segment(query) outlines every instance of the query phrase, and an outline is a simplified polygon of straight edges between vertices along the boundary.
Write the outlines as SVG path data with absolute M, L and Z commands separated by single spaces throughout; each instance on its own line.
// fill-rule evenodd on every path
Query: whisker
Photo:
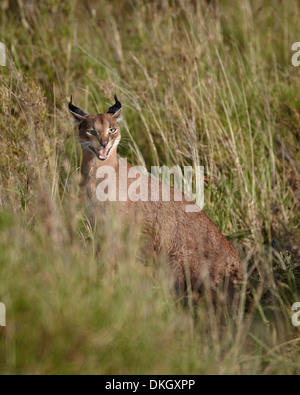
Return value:
M 80 143 L 82 147 L 87 147 L 91 146 L 91 143 L 87 142 L 82 142 L 84 143 Z
M 88 150 L 92 147 L 91 143 L 87 142 L 82 142 L 81 144 L 80 142 L 83 152 L 84 150 Z

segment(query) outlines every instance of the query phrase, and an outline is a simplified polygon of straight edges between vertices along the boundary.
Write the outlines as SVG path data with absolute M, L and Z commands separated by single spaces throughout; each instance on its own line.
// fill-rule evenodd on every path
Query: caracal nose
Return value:
M 105 148 L 106 148 L 109 142 L 109 140 L 100 140 L 100 144 Z

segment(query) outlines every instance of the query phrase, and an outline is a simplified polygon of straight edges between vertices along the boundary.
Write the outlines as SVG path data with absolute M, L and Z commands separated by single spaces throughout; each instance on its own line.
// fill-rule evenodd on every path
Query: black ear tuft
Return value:
M 84 111 L 73 105 L 72 100 L 72 95 L 70 101 L 69 106 L 69 110 L 73 113 L 78 115 L 82 117 L 85 117 L 87 115 Z
M 108 113 L 109 114 L 115 114 L 122 108 L 122 104 L 119 101 L 117 97 L 117 95 L 114 96 L 115 100 L 115 104 L 111 107 L 109 108 Z

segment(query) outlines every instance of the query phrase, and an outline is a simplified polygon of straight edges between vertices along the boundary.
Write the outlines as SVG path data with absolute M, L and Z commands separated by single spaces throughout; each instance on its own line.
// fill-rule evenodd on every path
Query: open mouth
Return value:
M 113 147 L 113 145 L 109 148 L 102 148 L 97 151 L 94 147 L 90 145 L 89 147 L 88 145 L 88 149 L 93 152 L 96 157 L 100 160 L 102 161 L 106 161 L 108 158 L 111 151 Z
M 98 158 L 102 161 L 104 161 L 108 159 L 110 152 L 113 147 L 113 146 L 109 148 L 101 148 L 98 152 Z

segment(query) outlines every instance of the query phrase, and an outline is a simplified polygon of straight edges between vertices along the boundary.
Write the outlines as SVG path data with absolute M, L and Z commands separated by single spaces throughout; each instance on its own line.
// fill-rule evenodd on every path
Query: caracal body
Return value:
M 136 202 L 124 198 L 124 193 L 127 194 L 131 184 L 137 180 L 128 179 L 128 173 L 133 167 L 128 164 L 127 168 L 125 193 L 122 182 L 125 182 L 123 160 L 118 157 L 117 152 L 118 145 L 121 140 L 121 132 L 118 122 L 121 115 L 121 103 L 116 99 L 116 104 L 110 108 L 108 114 L 88 115 L 70 103 L 69 108 L 79 125 L 79 138 L 83 150 L 82 171 L 82 186 L 86 194 L 87 199 L 96 217 L 101 216 L 106 203 L 101 202 L 98 185 L 102 181 L 99 177 L 103 169 L 112 168 L 116 176 L 115 182 L 116 202 L 109 204 L 115 206 L 120 220 L 132 221 L 133 226 L 137 220 L 142 222 L 143 230 L 147 238 L 147 251 L 152 253 L 165 254 L 175 276 L 176 288 L 181 292 L 186 292 L 189 288 L 195 293 L 199 293 L 205 284 L 213 288 L 222 288 L 225 283 L 231 294 L 237 287 L 238 283 L 242 281 L 244 273 L 242 262 L 233 247 L 203 211 L 193 212 L 187 212 L 186 205 L 191 203 L 187 202 L 183 194 L 181 201 L 175 201 L 173 192 L 169 202 L 162 201 L 162 191 L 166 186 L 158 181 L 158 195 L 154 201 L 150 197 L 152 179 L 137 171 L 137 177 L 141 177 L 141 188 L 147 189 L 149 196 L 148 201 Z

